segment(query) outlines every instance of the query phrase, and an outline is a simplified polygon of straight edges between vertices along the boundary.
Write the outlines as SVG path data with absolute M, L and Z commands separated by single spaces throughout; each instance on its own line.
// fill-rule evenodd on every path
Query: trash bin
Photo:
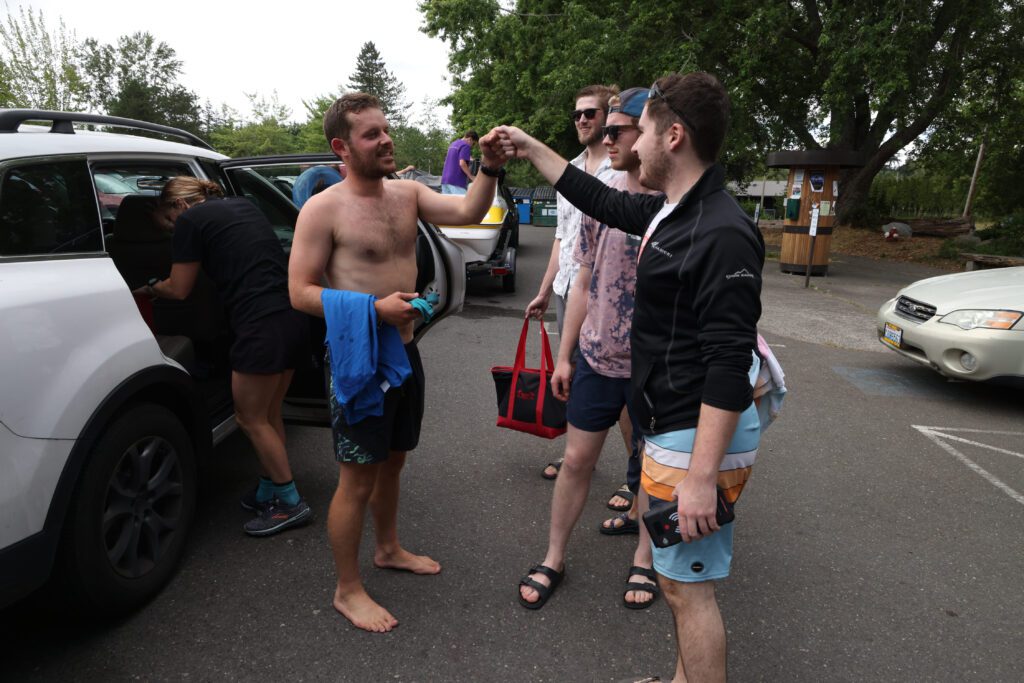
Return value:
M 534 188 L 532 197 L 533 203 L 533 212 L 532 221 L 533 225 L 540 226 L 553 227 L 557 225 L 557 207 L 554 188 L 552 186 Z
M 513 187 L 509 189 L 517 208 L 518 216 L 518 222 L 521 224 L 530 224 L 532 216 L 532 197 L 533 191 L 529 188 L 517 188 Z

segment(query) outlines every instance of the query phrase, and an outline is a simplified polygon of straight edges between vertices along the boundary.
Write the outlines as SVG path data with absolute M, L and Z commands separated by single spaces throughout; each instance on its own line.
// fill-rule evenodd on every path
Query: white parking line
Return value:
M 985 430 L 962 428 L 953 429 L 944 427 L 935 427 L 912 425 L 912 427 L 927 437 L 941 448 L 952 455 L 963 463 L 970 469 L 1017 502 L 1024 505 L 1024 496 L 984 469 L 950 444 L 949 440 L 1017 457 L 1024 459 L 1024 454 L 956 436 L 946 432 L 960 432 L 978 434 L 1024 436 L 1024 432 Z

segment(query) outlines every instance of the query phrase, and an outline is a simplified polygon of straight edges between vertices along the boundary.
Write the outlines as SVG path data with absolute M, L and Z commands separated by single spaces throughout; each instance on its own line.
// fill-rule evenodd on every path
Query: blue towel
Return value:
M 324 288 L 321 297 L 327 329 L 326 340 L 329 348 L 335 397 L 342 407 L 347 424 L 351 425 L 369 416 L 383 415 L 384 394 L 389 388 L 401 386 L 410 375 L 412 371 L 399 331 L 391 325 L 383 325 L 378 328 L 373 295 Z

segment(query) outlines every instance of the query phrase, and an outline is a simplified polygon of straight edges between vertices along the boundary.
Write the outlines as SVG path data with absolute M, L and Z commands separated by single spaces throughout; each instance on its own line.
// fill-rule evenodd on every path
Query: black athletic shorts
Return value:
M 410 342 L 405 348 L 413 372 L 400 387 L 393 387 L 385 393 L 383 415 L 367 417 L 352 425 L 346 422 L 342 408 L 335 398 L 333 379 L 329 379 L 329 396 L 336 460 L 340 463 L 375 464 L 387 459 L 390 451 L 410 451 L 417 447 L 424 410 L 425 385 L 422 364 L 415 342 Z M 330 354 L 328 349 L 326 356 L 326 366 L 330 377 Z
M 275 374 L 296 368 L 305 363 L 309 350 L 307 317 L 299 311 L 289 308 L 240 324 L 235 331 L 235 338 L 230 350 L 230 362 L 232 370 L 248 374 Z

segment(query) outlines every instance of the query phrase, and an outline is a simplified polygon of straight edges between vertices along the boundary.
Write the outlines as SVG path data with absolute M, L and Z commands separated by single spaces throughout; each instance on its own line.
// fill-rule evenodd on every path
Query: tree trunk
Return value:
M 872 181 L 878 171 L 870 172 L 866 169 L 850 169 L 840 174 L 840 192 L 838 200 L 837 225 L 853 225 L 857 227 L 875 227 L 864 225 L 869 193 Z
M 967 218 L 971 216 L 973 202 L 977 186 L 977 182 L 985 151 L 985 141 L 983 137 L 979 148 L 965 206 L 962 217 Z

